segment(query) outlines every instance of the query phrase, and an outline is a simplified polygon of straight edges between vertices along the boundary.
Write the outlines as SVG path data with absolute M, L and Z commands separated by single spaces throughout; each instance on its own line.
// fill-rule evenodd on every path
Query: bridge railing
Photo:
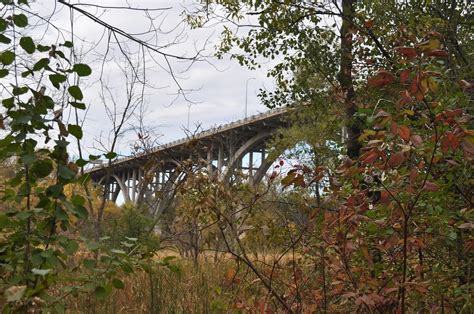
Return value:
M 289 109 L 286 107 L 280 107 L 272 110 L 254 115 L 225 124 L 216 127 L 212 127 L 196 134 L 194 138 L 199 139 L 214 135 L 234 128 L 260 120 L 281 114 L 287 111 Z M 190 139 L 188 136 L 183 138 L 159 145 L 147 152 L 143 152 L 130 156 L 118 158 L 112 162 L 112 165 L 116 165 L 151 154 L 159 152 L 169 148 L 182 145 L 189 141 Z M 107 167 L 109 165 L 102 164 L 86 170 L 86 173 L 91 173 Z

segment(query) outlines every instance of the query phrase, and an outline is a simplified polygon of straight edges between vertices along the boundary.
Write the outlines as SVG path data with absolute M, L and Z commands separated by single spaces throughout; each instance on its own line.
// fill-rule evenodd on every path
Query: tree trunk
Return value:
M 354 118 L 354 114 L 356 113 L 355 96 L 352 73 L 353 63 L 353 55 L 352 51 L 353 41 L 353 22 L 355 10 L 354 5 L 357 0 L 342 0 L 342 12 L 343 18 L 340 32 L 341 40 L 341 48 L 340 71 L 338 75 L 338 79 L 343 93 L 344 101 L 345 115 L 346 143 L 347 153 L 350 158 L 358 157 L 360 148 L 361 147 L 358 141 L 358 138 L 360 134 L 360 128 Z

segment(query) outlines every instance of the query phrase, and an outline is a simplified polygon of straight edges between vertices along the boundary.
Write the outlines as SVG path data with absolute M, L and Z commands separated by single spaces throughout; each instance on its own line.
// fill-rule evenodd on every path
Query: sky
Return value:
M 203 29 L 191 30 L 187 24 L 182 22 L 184 10 L 191 10 L 196 7 L 196 1 L 142 0 L 131 1 L 106 0 L 98 2 L 86 2 L 108 6 L 129 6 L 147 8 L 168 8 L 163 11 L 150 11 L 148 18 L 144 12 L 118 9 L 102 9 L 90 6 L 79 6 L 84 10 L 152 45 L 163 46 L 177 41 L 161 51 L 183 57 L 193 57 L 197 50 L 201 50 L 201 61 L 193 62 L 178 60 L 170 57 L 168 61 L 181 87 L 188 91 L 185 96 L 176 97 L 179 88 L 167 69 L 167 63 L 160 54 L 149 51 L 143 52 L 139 45 L 119 36 L 122 49 L 130 51 L 129 57 L 132 64 L 137 64 L 134 60 L 147 61 L 138 67 L 139 74 L 145 70 L 147 84 L 144 90 L 142 114 L 143 124 L 152 129 L 151 136 L 157 145 L 185 137 L 185 129 L 195 130 L 198 124 L 203 129 L 244 118 L 245 112 L 246 94 L 248 106 L 247 112 L 248 116 L 269 110 L 259 102 L 257 95 L 259 88 L 273 89 L 273 82 L 266 77 L 267 64 L 263 63 L 263 69 L 256 71 L 250 71 L 227 56 L 220 60 L 213 56 L 219 41 L 222 25 L 216 25 Z M 37 39 L 43 37 L 45 43 L 71 39 L 71 25 L 73 28 L 75 49 L 78 61 L 92 65 L 93 75 L 80 83 L 83 89 L 88 110 L 83 120 L 85 152 L 94 154 L 102 141 L 107 147 L 107 140 L 112 124 L 108 119 L 104 107 L 104 101 L 110 108 L 115 100 L 119 113 L 126 102 L 126 78 L 120 67 L 125 68 L 130 77 L 131 70 L 117 44 L 107 45 L 107 33 L 104 28 L 78 12 L 74 12 L 72 16 L 70 10 L 62 5 L 49 0 L 37 0 L 32 6 L 32 11 L 43 17 L 49 17 L 52 24 L 63 31 L 48 26 L 41 20 L 37 20 L 38 24 L 34 31 Z M 138 119 L 135 115 L 129 119 L 124 128 L 127 132 L 123 134 L 117 150 L 124 155 L 130 154 L 130 148 L 138 136 L 131 129 L 138 125 Z M 100 96 L 101 91 L 100 76 L 109 89 L 103 102 Z M 137 85 L 136 94 L 141 96 L 141 86 Z M 71 3 L 86 3 L 85 1 L 71 0 Z M 160 28 L 157 33 L 153 28 Z M 153 19 L 153 25 L 149 22 Z

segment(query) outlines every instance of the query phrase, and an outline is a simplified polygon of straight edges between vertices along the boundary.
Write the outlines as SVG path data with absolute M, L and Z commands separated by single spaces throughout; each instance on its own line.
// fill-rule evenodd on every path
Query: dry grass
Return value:
M 137 272 L 123 279 L 126 287 L 122 290 L 114 290 L 106 300 L 98 301 L 92 296 L 83 295 L 76 298 L 70 298 L 67 303 L 68 313 L 219 313 L 231 311 L 231 308 L 235 302 L 238 291 L 232 285 L 227 277 L 234 267 L 233 261 L 223 261 L 216 263 L 211 263 L 204 261 L 196 268 L 191 261 L 177 258 L 174 264 L 179 267 L 179 271 L 174 272 L 162 266 L 154 268 L 151 273 Z

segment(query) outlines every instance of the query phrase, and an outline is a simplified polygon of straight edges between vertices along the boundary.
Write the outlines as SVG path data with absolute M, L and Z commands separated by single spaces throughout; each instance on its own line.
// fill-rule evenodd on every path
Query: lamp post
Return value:
M 188 104 L 187 120 L 187 130 L 189 131 L 190 118 L 191 104 Z
M 246 87 L 245 104 L 245 118 L 247 118 L 248 101 L 248 85 L 249 81 L 256 79 L 254 76 L 253 78 L 249 78 L 246 82 Z

